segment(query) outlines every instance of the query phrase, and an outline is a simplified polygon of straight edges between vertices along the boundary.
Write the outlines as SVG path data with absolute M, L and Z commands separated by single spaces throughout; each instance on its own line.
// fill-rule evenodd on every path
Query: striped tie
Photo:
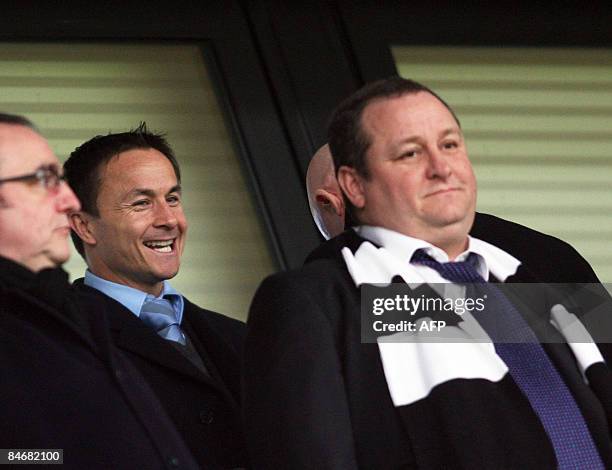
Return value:
M 175 311 L 170 301 L 164 298 L 156 298 L 151 295 L 148 295 L 141 309 L 140 318 L 145 324 L 149 326 L 165 339 L 177 342 L 183 345 L 186 343 L 184 335 L 177 320 Z

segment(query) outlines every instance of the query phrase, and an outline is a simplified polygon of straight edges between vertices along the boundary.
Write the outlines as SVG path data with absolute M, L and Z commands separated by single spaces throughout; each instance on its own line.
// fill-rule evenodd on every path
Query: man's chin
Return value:
M 475 213 L 473 209 L 465 207 L 453 207 L 451 204 L 446 206 L 431 210 L 429 218 L 431 225 L 442 228 L 454 225 L 461 225 L 463 224 L 470 225 Z
M 431 225 L 440 229 L 453 227 L 456 226 L 468 225 L 467 220 L 469 219 L 464 215 L 459 216 L 457 215 L 449 215 L 445 216 L 440 213 L 438 216 L 431 219 Z
M 27 261 L 23 263 L 24 265 L 34 272 L 38 272 L 47 269 L 54 269 L 59 267 L 65 263 L 68 259 L 69 255 L 59 257 L 57 256 L 39 258 L 39 259 Z
M 173 279 L 178 274 L 178 270 L 177 270 L 170 273 L 163 279 L 166 280 Z
M 64 247 L 58 248 L 54 250 L 50 253 L 48 257 L 49 267 L 59 267 L 68 261 L 71 255 L 69 247 L 67 243 Z
M 166 280 L 175 277 L 178 273 L 180 266 L 180 256 L 175 253 L 155 253 L 153 250 L 147 249 L 144 254 L 145 255 L 143 261 L 146 266 L 141 265 L 141 269 L 143 268 L 147 271 L 142 271 L 142 274 L 148 273 L 151 279 Z
M 178 267 L 170 269 L 163 269 L 157 270 L 154 274 L 154 278 L 159 282 L 163 282 L 164 280 L 168 280 L 173 278 L 177 275 L 179 271 Z

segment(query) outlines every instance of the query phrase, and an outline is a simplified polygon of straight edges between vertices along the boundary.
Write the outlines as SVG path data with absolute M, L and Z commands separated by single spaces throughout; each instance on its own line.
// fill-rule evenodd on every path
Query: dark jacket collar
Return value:
M 22 265 L 6 258 L 0 257 L 0 281 L 8 288 L 28 294 L 58 310 L 62 309 L 68 292 L 70 288 L 68 281 L 68 275 L 62 268 L 54 268 L 44 269 L 35 273 Z
M 356 252 L 360 245 L 367 240 L 361 237 L 351 228 L 350 228 L 339 235 L 322 243 L 309 254 L 304 263 L 305 264 L 321 259 L 335 259 L 342 260 L 341 252 L 342 248 L 347 247 L 354 253 Z
M 12 288 L 17 288 L 23 290 L 27 290 L 34 282 L 37 274 L 35 273 L 24 266 L 9 259 L 0 256 L 0 282 Z
M 76 297 L 68 281 L 68 275 L 62 268 L 45 269 L 35 273 L 22 265 L 6 258 L 0 256 L 0 287 L 7 292 L 1 295 L 14 296 L 24 299 L 30 304 L 66 326 L 78 334 L 91 347 L 96 348 L 92 345 L 88 313 L 79 309 L 75 303 Z

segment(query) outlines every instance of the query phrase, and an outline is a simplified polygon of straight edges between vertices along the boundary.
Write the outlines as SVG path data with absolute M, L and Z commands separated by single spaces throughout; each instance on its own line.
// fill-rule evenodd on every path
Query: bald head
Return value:
M 341 192 L 336 179 L 332 157 L 329 147 L 326 143 L 313 156 L 308 168 L 306 182 L 309 204 L 312 216 L 319 230 L 326 239 L 332 238 L 344 230 L 344 204 Z
M 314 200 L 314 194 L 310 192 L 320 188 L 328 190 L 338 190 L 338 185 L 335 177 L 333 161 L 329 147 L 326 143 L 314 154 L 310 162 L 307 172 L 307 188 L 309 192 L 309 199 Z

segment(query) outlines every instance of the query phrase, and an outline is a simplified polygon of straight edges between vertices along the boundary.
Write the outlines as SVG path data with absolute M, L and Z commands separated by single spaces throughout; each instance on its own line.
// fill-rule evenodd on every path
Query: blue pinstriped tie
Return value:
M 529 401 L 545 429 L 553 445 L 559 469 L 604 469 L 603 463 L 593 441 L 583 416 L 569 390 L 532 330 L 521 315 L 502 292 L 492 284 L 485 281 L 474 268 L 472 253 L 466 262 L 439 263 L 421 250 L 417 250 L 413 256 L 411 263 L 423 264 L 436 270 L 442 277 L 456 283 L 486 284 L 484 290 L 487 294 L 487 308 L 482 312 L 473 311 L 472 314 L 495 343 L 495 350 L 508 367 L 509 371 L 515 382 Z M 495 316 L 492 311 L 499 312 Z
M 148 295 L 141 309 L 140 318 L 143 322 L 155 330 L 161 336 L 166 339 L 177 342 L 183 345 L 186 343 L 184 335 L 177 320 L 175 311 L 169 300 L 156 298 L 151 295 Z

